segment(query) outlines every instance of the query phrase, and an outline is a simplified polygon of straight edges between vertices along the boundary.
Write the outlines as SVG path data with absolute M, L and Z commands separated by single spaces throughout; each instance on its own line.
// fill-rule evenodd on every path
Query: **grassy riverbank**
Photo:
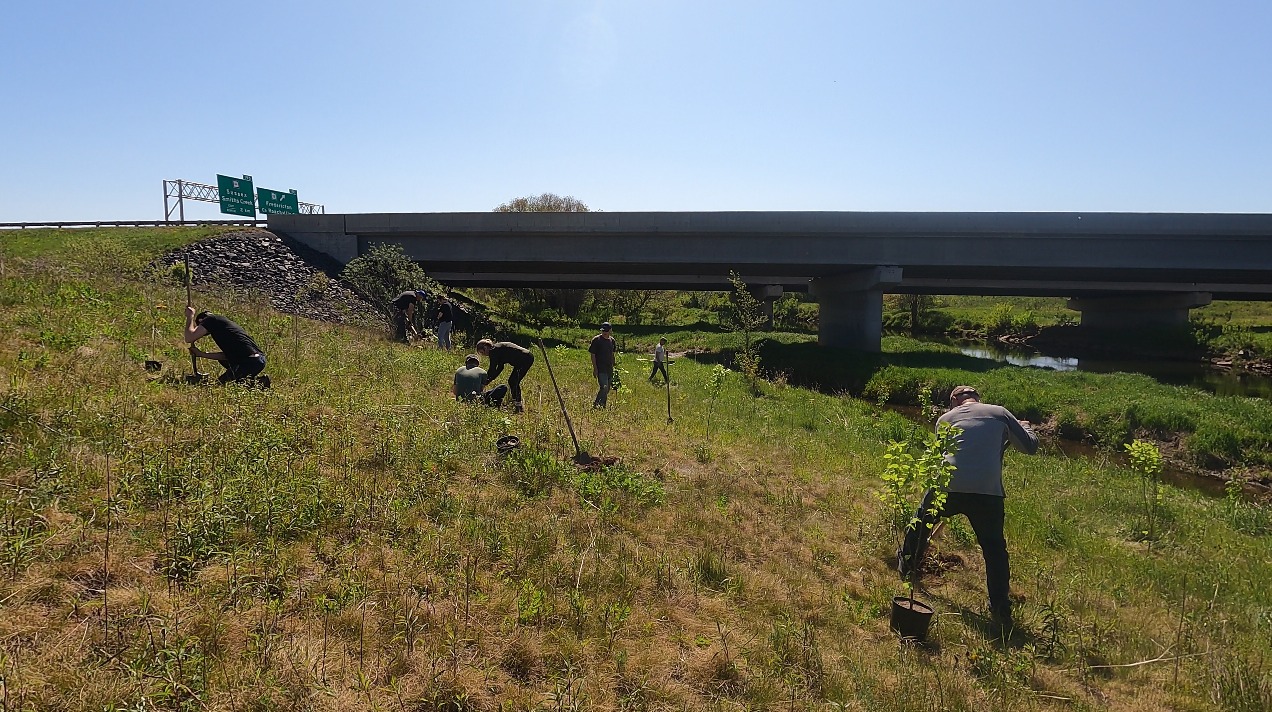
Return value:
M 1272 302 L 1217 301 L 1191 312 L 1191 328 L 1185 333 L 1168 335 L 1147 333 L 1108 334 L 1101 339 L 1102 348 L 1144 354 L 1154 350 L 1176 352 L 1181 355 L 1236 356 L 1240 358 L 1272 359 Z M 1005 297 L 941 296 L 924 309 L 920 318 L 920 333 L 962 336 L 993 337 L 1005 335 L 1029 336 L 1049 327 L 1077 324 L 1080 318 L 1078 313 L 1067 308 L 1065 299 L 1058 297 Z M 909 332 L 911 314 L 900 301 L 894 298 L 885 312 L 885 323 L 895 332 Z
M 1068 458 L 1048 442 L 1037 458 L 1008 454 L 1008 535 L 1021 628 L 1007 640 L 996 639 L 983 614 L 983 567 L 966 526 L 952 526 L 936 542 L 937 571 L 919 594 L 940 612 L 929 646 L 901 646 L 887 629 L 887 601 L 901 591 L 888 560 L 895 545 L 876 497 L 885 443 L 919 427 L 872 402 L 763 383 L 757 396 L 740 377 L 685 358 L 672 365 L 671 424 L 664 390 L 646 384 L 647 365 L 624 355 L 624 383 L 608 411 L 593 412 L 585 331 L 552 335 L 564 344 L 549 354 L 585 450 L 619 460 L 599 471 L 578 470 L 541 355 L 527 382 L 526 415 L 457 406 L 446 394 L 458 355 L 389 344 L 377 333 L 280 316 L 249 296 L 201 292 L 195 301 L 239 320 L 269 354 L 272 391 L 184 385 L 189 359 L 178 346 L 184 290 L 139 275 L 154 250 L 198 237 L 189 232 L 155 231 L 143 244 L 94 232 L 26 235 L 18 246 L 0 241 L 0 502 L 0 668 L 6 709 L 423 710 L 471 709 L 1262 710 L 1272 701 L 1272 566 L 1266 510 L 1153 484 L 1103 458 Z M 828 362 L 823 373 L 854 372 L 894 394 L 946 371 L 899 363 L 878 371 L 864 358 Z M 947 377 L 978 382 L 991 398 L 1043 398 L 1049 382 L 997 368 Z M 496 456 L 493 442 L 506 432 L 520 435 L 524 446 L 510 458 Z M 152 323 L 158 323 L 160 376 L 145 373 Z M 1098 396 L 1106 381 L 1064 386 Z

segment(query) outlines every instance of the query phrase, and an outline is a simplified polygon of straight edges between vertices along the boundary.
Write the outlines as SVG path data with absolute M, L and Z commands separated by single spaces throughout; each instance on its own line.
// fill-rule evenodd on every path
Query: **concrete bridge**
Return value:
M 884 293 L 1065 296 L 1086 328 L 1119 328 L 1187 323 L 1188 310 L 1216 299 L 1272 300 L 1272 214 L 732 212 L 616 213 L 486 213 L 270 215 L 269 228 L 345 263 L 379 243 L 398 244 L 436 279 L 451 286 L 597 287 L 717 290 L 728 289 L 727 273 L 736 271 L 763 296 L 773 299 L 784 291 L 809 291 L 820 303 L 820 343 L 878 351 Z

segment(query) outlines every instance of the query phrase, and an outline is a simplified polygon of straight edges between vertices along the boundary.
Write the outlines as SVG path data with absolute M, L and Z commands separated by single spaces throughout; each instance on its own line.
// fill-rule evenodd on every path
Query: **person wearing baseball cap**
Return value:
M 954 388 L 950 395 L 950 409 L 937 420 L 937 428 L 946 423 L 957 429 L 955 453 L 946 454 L 945 459 L 954 466 L 944 505 L 933 513 L 933 490 L 926 493 L 897 555 L 898 571 L 903 580 L 917 575 L 932 528 L 939 519 L 960 514 L 968 518 L 983 553 L 991 619 L 1006 631 L 1013 626 L 1009 589 L 1010 569 L 1004 530 L 1005 508 L 1005 491 L 1002 478 L 1003 458 L 1008 447 L 1013 446 L 1027 454 L 1037 453 L 1038 439 L 1027 421 L 1019 420 L 1006 408 L 981 402 L 977 389 L 966 384 Z
M 588 349 L 591 355 L 594 375 L 598 382 L 598 392 L 594 399 L 593 408 L 606 408 L 608 395 L 611 389 L 615 361 L 616 343 L 612 336 L 612 325 L 607 321 L 601 324 L 600 333 L 592 339 Z
M 390 302 L 395 330 L 394 339 L 402 343 L 409 343 L 408 331 L 419 339 L 419 333 L 414 326 L 414 317 L 417 305 L 424 303 L 427 298 L 427 293 L 423 291 L 409 290 L 401 293 Z

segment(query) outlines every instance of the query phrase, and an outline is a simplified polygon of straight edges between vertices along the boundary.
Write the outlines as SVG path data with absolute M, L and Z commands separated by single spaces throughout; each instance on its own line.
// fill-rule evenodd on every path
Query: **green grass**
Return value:
M 1049 439 L 1040 457 L 1007 454 L 1008 534 L 1021 630 L 1007 641 L 996 639 L 983 617 L 983 564 L 965 525 L 950 527 L 934 544 L 940 571 L 917 594 L 940 612 L 927 647 L 901 646 L 887 629 L 887 603 L 902 591 L 888 560 L 896 543 L 877 497 L 885 445 L 922 427 L 871 402 L 762 382 L 758 396 L 739 374 L 728 373 L 713 397 L 711 364 L 682 358 L 671 366 L 673 423 L 666 423 L 666 391 L 646 384 L 647 364 L 622 355 L 623 383 L 606 412 L 588 409 L 595 388 L 584 344 L 591 330 L 552 334 L 551 361 L 585 450 L 618 461 L 595 471 L 580 471 L 541 355 L 525 384 L 528 413 L 519 415 L 456 404 L 446 392 L 461 355 L 391 344 L 380 333 L 295 319 L 233 294 L 200 292 L 195 301 L 241 322 L 269 354 L 272 391 L 185 385 L 180 310 L 151 307 L 183 303 L 184 290 L 138 271 L 158 249 L 197 238 L 192 232 L 158 230 L 142 243 L 102 229 L 38 244 L 0 242 L 0 504 L 0 699 L 9 710 L 847 709 L 1254 710 L 1271 702 L 1272 567 L 1264 508 L 1166 487 L 1150 542 L 1143 539 L 1143 480 L 1110 457 L 1064 457 Z M 766 342 L 766 354 L 856 373 L 900 389 L 933 374 L 958 380 L 986 377 L 983 393 L 1026 411 L 1030 402 L 1086 406 L 1114 381 L 1068 382 L 1051 396 L 1047 377 L 1022 369 L 946 370 L 937 364 L 954 356 L 893 340 L 882 358 L 819 352 L 795 338 Z M 142 370 L 154 324 L 163 371 L 156 379 Z M 521 436 L 521 449 L 501 457 L 493 444 L 505 432 Z M 1201 429 L 1213 411 L 1178 410 Z

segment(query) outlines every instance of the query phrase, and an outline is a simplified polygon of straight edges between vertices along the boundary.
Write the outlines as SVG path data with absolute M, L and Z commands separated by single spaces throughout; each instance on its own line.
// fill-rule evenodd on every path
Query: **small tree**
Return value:
M 1131 468 L 1141 479 L 1141 491 L 1145 514 L 1144 526 L 1136 533 L 1147 541 L 1150 551 L 1158 533 L 1158 524 L 1162 515 L 1163 498 L 1160 487 L 1160 477 L 1163 467 L 1162 457 L 1157 447 L 1151 443 L 1137 439 L 1125 446 Z
M 884 490 L 877 494 L 885 506 L 890 522 L 895 530 L 899 548 L 906 535 L 912 528 L 921 527 L 931 528 L 932 524 L 921 520 L 920 513 L 932 517 L 943 509 L 954 467 L 946 458 L 957 450 L 957 438 L 962 430 L 947 423 L 940 423 L 935 432 L 922 431 L 907 441 L 893 441 L 888 444 L 883 475 Z M 912 502 L 916 497 L 921 499 L 928 490 L 932 490 L 933 496 L 925 513 L 913 508 Z M 919 568 L 916 560 L 910 567 L 912 574 L 905 582 L 907 591 L 912 597 L 913 573 Z M 922 548 L 915 555 L 922 556 Z
M 753 391 L 757 391 L 761 372 L 761 361 L 752 338 L 753 333 L 765 325 L 769 319 L 764 311 L 762 302 L 752 294 L 747 284 L 737 272 L 730 271 L 729 280 L 733 288 L 732 297 L 732 307 L 726 314 L 726 323 L 729 327 L 742 333 L 743 345 L 736 357 L 738 368 L 745 376 Z

